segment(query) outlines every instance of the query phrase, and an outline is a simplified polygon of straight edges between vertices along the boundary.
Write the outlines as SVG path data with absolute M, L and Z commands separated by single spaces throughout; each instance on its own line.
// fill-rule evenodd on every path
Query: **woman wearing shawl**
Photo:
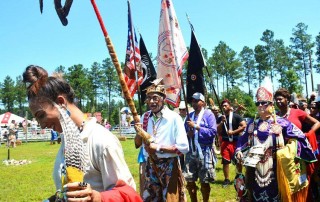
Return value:
M 115 189 L 119 188 L 118 192 L 125 190 L 129 193 L 128 195 L 132 197 L 132 201 L 137 201 L 141 200 L 139 196 L 131 193 L 135 193 L 135 183 L 125 161 L 121 145 L 116 137 L 102 126 L 96 123 L 96 119 L 92 118 L 88 120 L 84 119 L 84 113 L 75 105 L 75 95 L 73 90 L 69 84 L 59 75 L 49 76 L 46 70 L 39 66 L 29 65 L 23 74 L 23 80 L 27 87 L 27 93 L 30 109 L 33 115 L 38 121 L 42 128 L 50 128 L 58 132 L 63 134 L 61 147 L 58 152 L 54 166 L 53 175 L 56 188 L 56 194 L 48 199 L 51 201 L 108 201 L 112 193 L 108 194 L 108 192 L 114 192 Z
M 306 169 L 305 162 L 315 162 L 316 158 L 303 132 L 286 119 L 274 115 L 273 97 L 271 81 L 267 79 L 264 86 L 259 88 L 256 95 L 256 104 L 260 117 L 258 120 L 249 122 L 244 134 L 238 140 L 235 156 L 246 166 L 246 178 L 248 193 L 249 201 L 305 201 L 309 183 L 306 176 Z
M 315 132 L 319 131 L 320 126 L 320 122 L 316 119 L 306 112 L 300 109 L 294 107 L 290 107 L 290 99 L 294 103 L 298 103 L 297 97 L 295 93 L 290 94 L 288 90 L 284 88 L 280 88 L 275 92 L 274 96 L 276 104 L 279 110 L 278 115 L 282 117 L 287 119 L 301 130 L 304 132 L 316 156 L 319 153 L 318 148 L 316 136 Z M 315 183 L 313 178 L 315 169 L 315 164 L 308 164 L 307 167 L 308 180 L 311 180 L 313 185 Z M 314 201 L 312 192 L 317 192 L 314 190 L 317 186 L 309 186 L 309 191 L 307 201 Z

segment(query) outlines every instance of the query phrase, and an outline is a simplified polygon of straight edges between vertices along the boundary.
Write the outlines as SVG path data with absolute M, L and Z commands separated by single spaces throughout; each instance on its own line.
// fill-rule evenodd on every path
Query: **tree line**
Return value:
M 320 33 L 314 37 L 308 33 L 308 26 L 303 23 L 298 23 L 292 30 L 292 37 L 290 37 L 290 44 L 286 45 L 282 39 L 275 39 L 274 32 L 268 29 L 263 32 L 260 39 L 262 43 L 252 48 L 246 46 L 238 53 L 228 46 L 226 42 L 220 41 L 217 46 L 213 48 L 210 56 L 206 49 L 202 48 L 203 55 L 207 62 L 206 70 L 204 71 L 205 83 L 209 97 L 213 98 L 217 101 L 213 95 L 213 88 L 215 88 L 221 99 L 227 98 L 233 102 L 235 98 L 240 103 L 245 104 L 248 110 L 245 112 L 245 116 L 253 117 L 255 112 L 254 102 L 253 104 L 254 94 L 253 89 L 259 86 L 266 75 L 270 76 L 273 83 L 278 83 L 280 87 L 287 88 L 290 92 L 294 92 L 301 96 L 305 93 L 308 98 L 308 85 L 307 80 L 311 81 L 311 90 L 315 91 L 313 78 L 315 73 L 320 74 Z M 108 119 L 112 125 L 119 123 L 119 109 L 125 106 L 120 87 L 117 74 L 110 58 L 106 58 L 101 63 L 95 62 L 89 68 L 79 64 L 68 67 L 62 65 L 56 68 L 56 72 L 64 73 L 64 78 L 68 81 L 75 90 L 76 97 L 76 102 L 82 111 L 93 113 L 97 111 L 102 112 L 102 116 Z M 22 82 L 22 76 L 20 75 L 14 79 L 7 75 L 2 83 L 0 81 L 0 97 L 2 104 L 0 111 L 2 113 L 8 111 L 12 112 L 21 116 L 25 116 L 28 110 L 25 85 Z M 156 59 L 150 54 L 155 64 Z M 186 68 L 184 68 L 184 77 L 186 72 Z M 28 118 L 32 118 L 29 112 Z M 147 109 L 144 105 L 143 111 Z M 222 89 L 221 93 L 218 89 Z

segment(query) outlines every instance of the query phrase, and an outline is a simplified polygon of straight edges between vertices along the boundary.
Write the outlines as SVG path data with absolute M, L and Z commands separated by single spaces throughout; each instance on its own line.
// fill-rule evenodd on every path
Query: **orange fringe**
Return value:
M 308 189 L 309 185 L 306 187 L 305 187 L 297 192 L 292 194 L 291 197 L 292 201 L 295 202 L 305 202 L 307 198 L 308 193 Z

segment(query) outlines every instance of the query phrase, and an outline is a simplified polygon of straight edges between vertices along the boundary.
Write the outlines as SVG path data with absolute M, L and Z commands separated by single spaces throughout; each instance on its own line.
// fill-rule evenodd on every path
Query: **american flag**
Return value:
M 132 24 L 130 5 L 129 0 L 128 2 L 128 37 L 127 41 L 126 58 L 125 62 L 126 61 L 124 69 L 124 77 L 128 88 L 131 95 L 131 97 L 133 97 L 138 88 L 138 85 L 142 84 L 143 78 L 143 73 L 141 67 L 141 57 L 139 48 L 139 44 L 135 32 L 134 28 Z

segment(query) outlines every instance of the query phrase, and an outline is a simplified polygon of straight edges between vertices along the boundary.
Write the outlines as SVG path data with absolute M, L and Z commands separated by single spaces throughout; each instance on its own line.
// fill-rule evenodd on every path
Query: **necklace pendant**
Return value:
M 273 124 L 271 127 L 271 131 L 275 134 L 277 135 L 281 134 L 282 130 L 282 129 L 281 125 L 277 124 Z
M 260 130 L 258 131 L 264 132 L 268 130 L 268 127 L 269 123 L 265 121 L 261 123 L 258 128 Z
M 153 136 L 155 137 L 157 133 L 157 132 L 162 120 L 162 117 L 156 121 L 153 121 Z

